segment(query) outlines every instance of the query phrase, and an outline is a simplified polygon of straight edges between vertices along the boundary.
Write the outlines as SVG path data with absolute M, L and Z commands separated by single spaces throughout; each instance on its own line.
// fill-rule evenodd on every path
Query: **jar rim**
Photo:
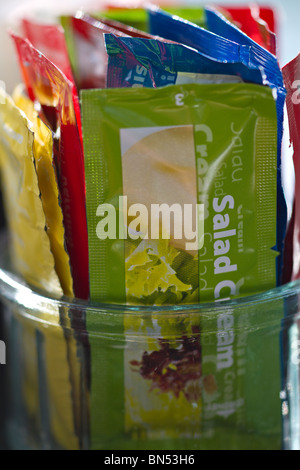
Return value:
M 5 267 L 0 266 L 0 297 L 13 302 L 22 304 L 22 297 L 30 299 L 32 303 L 47 305 L 47 304 L 58 307 L 80 309 L 105 310 L 111 313 L 128 313 L 132 314 L 137 313 L 141 314 L 165 312 L 172 313 L 195 313 L 201 311 L 220 311 L 227 307 L 245 307 L 256 304 L 263 304 L 293 297 L 300 294 L 300 279 L 287 284 L 258 293 L 228 300 L 201 302 L 194 304 L 160 305 L 162 306 L 135 304 L 127 304 L 111 302 L 103 302 L 93 301 L 76 298 L 70 298 L 66 296 L 59 296 L 28 285 L 23 279 Z
M 288 283 L 265 291 L 241 297 L 233 298 L 229 300 L 209 301 L 187 304 L 180 304 L 150 305 L 94 301 L 57 295 L 48 291 L 31 286 L 18 274 L 13 271 L 10 260 L 9 239 L 7 231 L 2 231 L 0 234 L 0 246 L 5 247 L 0 252 L 0 298 L 5 299 L 11 302 L 25 306 L 40 305 L 43 310 L 49 305 L 49 313 L 53 307 L 60 308 L 100 311 L 118 314 L 146 314 L 164 313 L 175 314 L 186 313 L 193 314 L 201 311 L 220 312 L 227 308 L 246 308 L 269 303 L 283 299 L 291 298 L 300 295 L 300 279 Z M 36 310 L 40 310 L 37 306 Z

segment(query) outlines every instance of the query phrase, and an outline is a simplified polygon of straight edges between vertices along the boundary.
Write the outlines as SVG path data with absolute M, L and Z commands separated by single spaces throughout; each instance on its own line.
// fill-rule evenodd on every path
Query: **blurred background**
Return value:
M 7 26 L 14 28 L 18 17 L 24 11 L 27 13 L 32 10 L 40 12 L 45 11 L 52 12 L 70 11 L 80 7 L 85 8 L 94 7 L 102 4 L 101 0 L 52 0 L 49 2 L 18 0 L 0 0 L 0 80 L 5 81 L 7 91 L 10 92 L 12 88 L 19 80 L 19 73 L 12 43 L 7 33 Z M 263 6 L 271 6 L 275 8 L 277 13 L 278 26 L 279 54 L 280 65 L 282 66 L 294 58 L 300 51 L 299 16 L 300 18 L 300 2 L 293 0 L 268 0 L 270 1 L 253 2 Z M 213 3 L 231 5 L 243 5 L 251 3 L 241 0 L 220 0 L 216 2 L 204 2 L 197 0 L 176 0 L 172 3 L 198 4 Z M 128 0 L 120 0 L 120 4 L 128 5 Z

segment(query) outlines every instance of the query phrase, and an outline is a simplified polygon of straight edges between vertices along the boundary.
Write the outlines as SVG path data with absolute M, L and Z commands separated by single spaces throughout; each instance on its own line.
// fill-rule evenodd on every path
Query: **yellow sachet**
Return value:
M 65 248 L 65 237 L 62 212 L 60 205 L 56 173 L 53 163 L 53 139 L 52 132 L 43 122 L 39 117 L 33 103 L 25 94 L 23 90 L 23 85 L 18 85 L 14 91 L 12 96 L 15 103 L 25 114 L 31 123 L 34 134 L 34 151 L 35 163 L 42 203 L 46 220 L 47 232 L 50 242 L 50 246 L 54 257 L 55 267 L 58 276 L 62 287 L 63 293 L 67 296 L 73 297 L 73 285 L 68 255 Z
M 33 150 L 34 144 L 34 136 L 27 119 L 14 104 L 11 98 L 0 88 L 0 144 L 2 185 L 7 222 L 11 238 L 12 261 L 15 269 L 29 284 L 43 290 L 50 292 L 55 295 L 63 295 L 62 289 L 55 269 L 53 256 L 51 252 L 49 238 L 45 230 L 46 224 L 45 216 L 40 196 L 40 191 L 35 167 Z
M 62 211 L 59 202 L 59 191 L 57 183 L 57 177 L 53 161 L 53 137 L 52 132 L 39 117 L 33 103 L 26 95 L 22 84 L 15 88 L 12 96 L 15 103 L 25 114 L 31 123 L 34 134 L 34 155 L 39 187 L 41 192 L 41 198 L 45 214 L 47 226 L 47 233 L 49 237 L 51 249 L 54 257 L 56 271 L 60 280 L 63 291 L 66 296 L 73 297 L 73 285 L 69 261 L 69 257 L 65 249 L 65 236 Z M 80 426 L 80 365 L 77 355 L 77 346 L 73 334 L 66 336 L 68 352 L 73 398 L 75 419 L 77 430 Z M 61 322 L 63 327 L 71 328 L 70 319 L 68 315 L 61 315 Z

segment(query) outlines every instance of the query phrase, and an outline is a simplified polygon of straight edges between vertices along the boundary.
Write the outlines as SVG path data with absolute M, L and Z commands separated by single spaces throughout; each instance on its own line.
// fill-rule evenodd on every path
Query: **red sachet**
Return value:
M 69 51 L 69 54 L 72 59 L 74 74 L 76 83 L 79 89 L 92 88 L 106 88 L 107 65 L 108 59 L 105 47 L 104 37 L 104 33 L 110 33 L 116 35 L 123 35 L 125 34 L 83 13 L 79 13 L 73 17 L 68 17 L 64 19 L 64 28 L 67 34 Z
M 64 222 L 66 238 L 66 247 L 69 254 L 74 288 L 74 293 L 76 297 L 87 299 L 89 294 L 88 242 L 85 205 L 85 182 L 83 154 L 78 125 L 76 119 L 73 100 L 74 92 L 74 86 L 56 66 L 31 44 L 29 40 L 11 33 L 17 50 L 22 75 L 30 98 L 41 105 L 43 113 L 51 124 L 52 129 L 58 136 L 58 146 L 55 158 Z
M 68 55 L 63 28 L 58 25 L 54 25 L 38 23 L 26 18 L 22 20 L 22 27 L 25 37 L 31 42 L 33 46 L 41 52 L 62 71 L 67 78 L 72 82 L 74 82 L 73 75 Z
M 286 101 L 288 117 L 290 137 L 290 142 L 293 148 L 293 159 L 295 174 L 295 193 L 292 220 L 291 218 L 289 239 L 285 242 L 290 254 L 292 248 L 292 256 L 289 256 L 289 262 L 293 266 L 286 266 L 286 270 L 291 273 L 291 279 L 286 279 L 286 281 L 300 279 L 300 54 L 285 66 L 282 71 L 285 85 L 287 92 Z
M 255 4 L 242 7 L 218 6 L 218 9 L 223 11 L 223 14 L 230 17 L 231 21 L 237 24 L 238 27 L 253 40 L 266 49 L 274 55 L 277 55 L 276 32 L 275 17 L 274 12 L 271 8 L 265 7 L 263 8 Z
M 82 12 L 78 12 L 75 16 L 63 18 L 64 27 L 68 40 L 69 54 L 72 59 L 75 78 L 76 83 L 79 89 L 102 88 L 106 88 L 107 68 L 108 59 L 104 39 L 104 34 L 113 34 L 120 37 L 126 36 L 153 39 L 153 36 L 145 32 L 115 20 L 107 19 L 102 17 L 98 19 Z
M 81 122 L 81 118 L 78 92 L 76 88 L 74 78 L 66 44 L 64 32 L 62 27 L 58 25 L 42 24 L 25 18 L 22 21 L 22 27 L 25 37 L 30 41 L 33 46 L 41 52 L 62 71 L 65 76 L 73 83 L 73 101 L 75 113 L 81 140 L 82 142 Z

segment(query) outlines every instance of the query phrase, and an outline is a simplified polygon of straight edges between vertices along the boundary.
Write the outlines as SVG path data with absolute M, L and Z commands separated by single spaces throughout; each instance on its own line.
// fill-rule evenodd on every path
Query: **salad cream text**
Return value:
M 213 207 L 215 214 L 213 218 L 214 238 L 214 273 L 216 277 L 220 274 L 225 274 L 237 271 L 237 265 L 232 263 L 230 257 L 230 245 L 232 237 L 236 236 L 236 229 L 228 230 L 230 222 L 229 211 L 233 210 L 235 205 L 233 197 L 229 195 L 222 198 L 213 198 Z M 233 363 L 233 345 L 235 337 L 233 329 L 234 321 L 231 309 L 225 309 L 219 316 L 217 322 L 217 370 L 230 368 Z M 219 281 L 214 290 L 214 297 L 216 301 L 229 299 L 231 297 L 224 298 L 224 291 L 227 295 L 230 291 L 230 296 L 236 295 L 237 291 L 237 286 L 231 279 Z

